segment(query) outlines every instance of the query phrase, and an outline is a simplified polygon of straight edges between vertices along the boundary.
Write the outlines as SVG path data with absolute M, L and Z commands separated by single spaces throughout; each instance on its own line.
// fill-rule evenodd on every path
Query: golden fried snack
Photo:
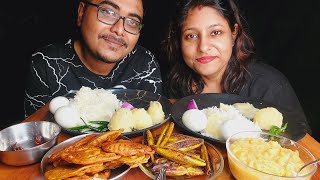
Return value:
M 94 141 L 89 142 L 88 145 L 91 146 L 101 147 L 101 144 L 104 142 L 113 141 L 117 139 L 120 134 L 124 131 L 123 127 L 122 129 L 109 131 L 104 133 L 100 135 L 94 139 L 92 140 Z
M 192 166 L 206 166 L 206 164 L 204 160 L 195 156 L 184 152 L 174 148 L 165 147 L 155 146 L 153 144 L 152 148 L 160 155 L 172 161 L 177 162 L 182 164 L 186 164 Z
M 64 179 L 67 180 L 92 180 L 92 177 L 87 175 L 84 175 L 80 176 L 76 176 Z
M 80 177 L 86 174 L 87 173 L 94 174 L 100 172 L 105 169 L 104 168 L 103 163 L 95 163 L 97 164 L 93 164 L 84 166 L 77 166 L 73 167 L 65 166 L 61 166 L 50 170 L 46 172 L 45 173 L 44 175 L 47 180 L 61 180 L 72 177 L 76 176 L 80 176 Z
M 161 130 L 161 134 L 160 134 L 156 143 L 156 145 L 160 145 L 160 144 L 162 141 L 165 134 L 165 133 L 169 127 L 169 124 L 166 124 L 166 125 L 162 131 Z
M 86 136 L 83 138 L 82 138 L 76 142 L 69 145 L 64 148 L 61 151 L 57 151 L 59 152 L 53 154 L 48 158 L 48 162 L 53 162 L 59 159 L 62 153 L 65 153 L 70 150 L 78 147 L 88 143 L 90 141 L 98 135 L 94 134 L 91 134 L 87 136 Z
M 122 157 L 114 153 L 108 153 L 104 152 L 101 148 L 92 146 L 85 146 L 87 147 L 83 147 L 78 150 L 76 150 L 66 153 L 62 153 L 61 156 L 62 159 L 70 163 L 86 165 L 96 163 L 101 163 L 114 160 L 119 158 Z
M 201 159 L 204 159 L 206 163 L 205 169 L 205 173 L 210 176 L 214 175 L 212 174 L 214 173 L 212 167 L 211 169 L 211 165 L 207 149 L 204 143 L 201 147 Z
M 106 171 L 99 172 L 93 175 L 88 175 L 76 176 L 65 179 L 66 180 L 92 180 L 93 178 L 104 179 L 108 179 L 110 177 L 111 173 L 111 171 L 109 170 L 104 170 Z
M 200 138 L 189 138 L 191 139 L 186 139 L 178 140 L 176 141 L 171 143 L 167 143 L 166 147 L 168 147 L 178 149 L 184 152 L 188 152 L 199 147 L 204 144 L 204 140 Z
M 119 159 L 107 162 L 104 163 L 105 170 L 106 169 L 115 169 L 123 165 L 122 161 L 120 161 L 120 157 Z
M 186 165 L 182 165 L 175 167 L 175 166 L 167 168 L 166 173 L 167 176 L 172 176 L 174 177 L 186 175 L 189 176 L 194 176 L 203 175 L 204 173 L 204 171 L 199 167 L 192 166 Z
M 168 140 L 168 143 L 172 143 L 180 140 L 190 139 L 194 139 L 194 137 L 183 134 L 177 133 L 172 133 Z
M 174 128 L 174 123 L 172 122 L 170 122 L 169 126 L 165 133 L 163 140 L 160 142 L 159 146 L 165 146 L 168 141 L 168 140 L 172 133 Z
M 147 140 L 147 145 L 149 146 L 154 145 L 154 141 L 153 136 L 150 130 L 148 130 L 150 129 L 146 130 Z M 151 156 L 151 161 L 154 162 L 154 156 L 152 153 L 151 155 L 150 158 Z
M 134 168 L 138 166 L 138 165 L 143 163 L 147 163 L 150 157 L 150 155 L 143 155 L 141 156 L 124 156 L 120 158 L 120 161 L 122 161 L 122 163 L 126 164 L 132 168 Z
M 102 149 L 107 152 L 112 153 L 116 153 L 122 156 L 142 155 L 147 154 L 154 154 L 154 150 L 150 147 L 149 146 L 138 143 L 128 140 L 115 140 L 117 141 L 110 142 L 106 142 L 102 144 Z

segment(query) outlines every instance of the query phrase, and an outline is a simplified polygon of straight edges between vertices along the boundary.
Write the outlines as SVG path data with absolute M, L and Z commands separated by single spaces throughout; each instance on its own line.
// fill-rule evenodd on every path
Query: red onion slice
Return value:
M 134 106 L 127 102 L 123 102 L 121 106 L 121 108 L 127 108 L 131 110 L 134 109 Z
M 187 106 L 188 111 L 190 109 L 198 109 L 198 107 L 194 99 L 193 99 L 191 100 L 190 100 Z

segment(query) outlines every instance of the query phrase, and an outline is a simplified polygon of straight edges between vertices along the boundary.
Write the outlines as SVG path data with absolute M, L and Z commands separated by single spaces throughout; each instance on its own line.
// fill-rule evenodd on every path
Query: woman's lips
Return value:
M 198 58 L 195 60 L 203 64 L 206 64 L 212 61 L 217 57 L 215 56 L 203 56 L 205 57 Z

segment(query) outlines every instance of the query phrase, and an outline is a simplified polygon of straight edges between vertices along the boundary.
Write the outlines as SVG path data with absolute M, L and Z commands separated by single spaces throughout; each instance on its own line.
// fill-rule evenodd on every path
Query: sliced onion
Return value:
M 121 106 L 121 108 L 127 108 L 131 110 L 134 109 L 134 106 L 127 102 L 123 102 Z
M 188 111 L 190 109 L 198 109 L 198 107 L 194 99 L 193 99 L 191 100 L 190 100 L 187 106 Z

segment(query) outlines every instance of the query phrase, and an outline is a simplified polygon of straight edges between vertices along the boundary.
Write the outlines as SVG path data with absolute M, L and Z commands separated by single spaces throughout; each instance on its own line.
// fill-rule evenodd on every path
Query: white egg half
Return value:
M 50 101 L 49 106 L 49 111 L 53 114 L 55 113 L 57 109 L 63 106 L 69 105 L 69 101 L 66 97 L 62 96 L 58 96 L 54 98 Z
M 197 109 L 190 109 L 186 111 L 185 111 L 182 117 L 182 121 L 185 126 L 189 129 L 195 132 L 197 132 L 201 131 L 206 128 L 207 122 L 207 118 L 206 116 L 201 110 Z
M 234 134 L 243 131 L 260 131 L 261 133 L 261 128 L 256 124 L 249 120 L 243 119 L 233 119 L 225 122 L 220 126 L 222 137 L 223 135 L 224 140 L 225 140 L 229 139 L 227 138 Z
M 73 106 L 67 105 L 68 106 L 63 106 L 57 109 L 55 113 L 54 114 L 55 121 L 61 126 L 64 128 L 68 128 L 80 126 L 85 124 L 83 122 L 80 118 L 80 116 L 78 112 Z

